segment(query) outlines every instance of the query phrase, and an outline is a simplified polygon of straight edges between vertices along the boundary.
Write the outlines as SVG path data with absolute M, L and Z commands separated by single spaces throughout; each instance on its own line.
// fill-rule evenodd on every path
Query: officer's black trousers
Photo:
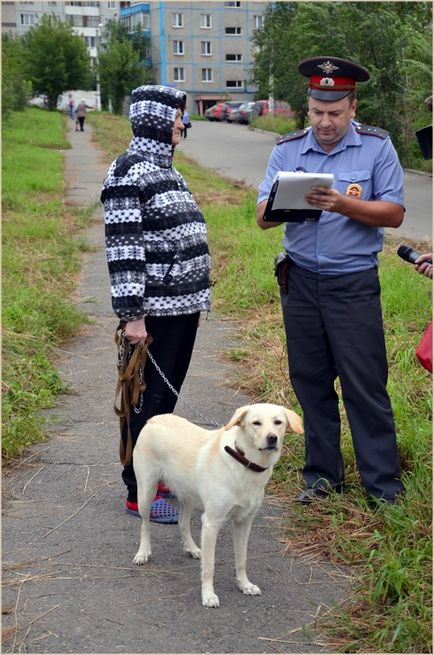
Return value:
M 146 317 L 145 321 L 147 330 L 154 340 L 149 348 L 157 364 L 161 369 L 172 386 L 179 392 L 185 378 L 190 362 L 197 331 L 200 313 L 170 317 Z M 145 379 L 146 389 L 143 395 L 143 402 L 138 413 L 131 406 L 131 431 L 133 448 L 136 442 L 140 432 L 149 418 L 155 415 L 173 412 L 177 401 L 176 395 L 172 392 L 154 366 L 148 358 L 145 368 Z M 132 462 L 124 467 L 122 477 L 128 489 L 128 500 L 137 502 L 137 485 Z M 125 428 L 122 437 L 123 441 L 126 448 L 127 431 Z
M 344 480 L 344 466 L 340 448 L 340 421 L 338 396 L 334 382 L 339 378 L 344 405 L 350 425 L 357 464 L 364 487 L 369 495 L 392 500 L 402 488 L 394 422 L 389 396 L 386 390 L 387 366 L 378 275 L 376 267 L 359 273 L 336 276 L 321 276 L 291 264 L 288 274 L 288 292 L 281 297 L 288 352 L 290 379 L 304 413 L 306 455 L 303 476 L 308 486 L 331 486 L 339 488 Z

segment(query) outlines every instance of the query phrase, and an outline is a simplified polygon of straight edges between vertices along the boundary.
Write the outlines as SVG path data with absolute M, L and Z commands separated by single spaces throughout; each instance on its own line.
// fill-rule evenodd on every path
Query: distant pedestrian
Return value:
M 189 111 L 185 110 L 182 117 L 183 128 L 182 132 L 185 139 L 187 138 L 187 128 L 191 128 L 191 124 L 189 115 Z
M 73 97 L 72 93 L 69 93 L 68 96 L 68 113 L 71 119 L 74 119 L 75 102 Z
M 76 112 L 76 119 L 78 120 L 78 124 L 77 126 L 77 121 L 76 124 L 76 131 L 78 131 L 78 127 L 79 124 L 80 128 L 80 131 L 84 132 L 84 127 L 86 112 L 87 109 L 93 109 L 93 107 L 88 105 L 84 99 L 82 99 L 77 107 Z

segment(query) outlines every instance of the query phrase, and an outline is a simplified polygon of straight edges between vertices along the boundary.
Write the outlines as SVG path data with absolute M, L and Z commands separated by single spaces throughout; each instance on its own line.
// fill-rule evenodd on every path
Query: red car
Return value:
M 290 118 L 294 117 L 294 112 L 290 105 L 287 102 L 279 100 L 275 100 L 273 104 L 273 109 L 272 114 L 275 116 L 284 116 Z M 269 104 L 269 100 L 260 100 L 255 102 L 253 113 L 254 116 L 259 116 L 264 115 L 270 113 Z
M 211 121 L 222 121 L 224 118 L 224 113 L 225 103 L 221 102 L 210 107 L 206 110 L 204 114 L 207 119 Z

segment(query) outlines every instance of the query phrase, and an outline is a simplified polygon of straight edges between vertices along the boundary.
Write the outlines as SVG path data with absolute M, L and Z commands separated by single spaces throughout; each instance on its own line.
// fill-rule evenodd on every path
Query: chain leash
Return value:
M 217 428 L 221 426 L 205 415 L 200 412 L 184 399 L 180 395 L 179 393 L 170 382 L 158 364 L 148 348 L 148 356 L 163 381 L 180 402 L 185 406 L 195 415 L 204 421 L 205 423 Z M 141 394 L 139 404 L 134 406 L 134 410 L 137 414 L 141 412 L 143 401 L 143 394 Z M 143 369 L 139 368 L 139 380 L 141 384 L 143 380 Z

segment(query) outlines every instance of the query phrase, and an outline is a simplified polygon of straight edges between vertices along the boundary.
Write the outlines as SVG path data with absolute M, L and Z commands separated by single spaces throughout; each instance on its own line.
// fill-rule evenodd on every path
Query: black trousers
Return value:
M 403 488 L 400 479 L 400 467 L 392 409 L 386 388 L 388 372 L 377 269 L 339 276 L 321 276 L 291 264 L 288 274 L 288 292 L 281 297 L 287 344 L 290 376 L 293 387 L 304 413 L 305 437 L 305 465 L 302 473 L 308 486 L 328 486 L 338 487 L 344 482 L 344 465 L 340 447 L 340 421 L 338 396 L 334 382 L 339 378 L 344 406 L 349 420 L 357 464 L 363 485 L 369 495 L 392 500 Z
M 170 317 L 146 317 L 145 321 L 147 330 L 154 340 L 149 348 L 157 364 L 161 369 L 173 387 L 179 392 L 185 378 L 190 362 L 197 331 L 200 313 Z M 131 431 L 133 448 L 136 442 L 140 432 L 149 418 L 156 415 L 173 412 L 176 404 L 177 398 L 164 381 L 148 357 L 145 369 L 145 380 L 146 388 L 141 406 L 131 408 Z M 137 502 L 137 486 L 132 462 L 123 468 L 122 478 L 128 489 L 128 501 Z M 127 430 L 125 427 L 122 436 L 125 447 L 127 438 Z M 139 412 L 135 411 L 140 408 Z

